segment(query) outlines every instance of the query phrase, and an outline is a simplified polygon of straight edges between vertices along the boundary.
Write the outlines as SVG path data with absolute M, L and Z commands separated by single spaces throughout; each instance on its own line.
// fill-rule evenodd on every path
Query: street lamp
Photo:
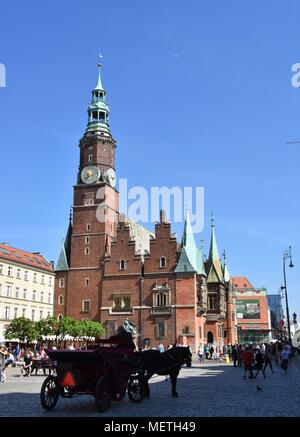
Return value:
M 283 266 L 284 282 L 284 286 L 281 286 L 281 290 L 285 290 L 286 310 L 286 312 L 288 327 L 288 334 L 289 344 L 291 345 L 292 343 L 291 338 L 290 321 L 289 312 L 288 301 L 287 290 L 286 275 L 285 264 L 287 259 L 289 259 L 290 260 L 289 267 L 292 268 L 294 267 L 292 260 L 291 246 L 289 246 L 289 249 L 284 251 L 283 256 Z

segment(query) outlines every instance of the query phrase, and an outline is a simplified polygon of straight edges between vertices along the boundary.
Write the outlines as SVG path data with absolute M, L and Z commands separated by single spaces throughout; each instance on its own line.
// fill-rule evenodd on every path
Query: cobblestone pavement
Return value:
M 7 369 L 7 382 L 0 384 L 0 416 L 20 417 L 29 416 L 53 417 L 86 416 L 123 417 L 129 416 L 146 417 L 173 417 L 184 416 L 188 417 L 245 416 L 269 417 L 274 416 L 300 416 L 300 357 L 296 357 L 286 376 L 280 367 L 274 364 L 275 375 L 268 368 L 266 372 L 266 380 L 260 373 L 257 379 L 243 379 L 243 369 L 220 363 L 193 364 L 192 368 L 183 367 L 180 373 L 177 384 L 178 398 L 171 398 L 171 381 L 166 381 L 164 377 L 155 376 L 150 380 L 151 397 L 138 404 L 131 403 L 127 396 L 120 402 L 113 402 L 109 410 L 105 413 L 96 413 L 93 396 L 82 396 L 72 399 L 66 399 L 60 398 L 54 410 L 50 412 L 44 411 L 40 404 L 39 395 L 44 376 L 33 376 L 29 378 L 20 377 L 16 368 Z M 256 390 L 258 385 L 263 390 Z

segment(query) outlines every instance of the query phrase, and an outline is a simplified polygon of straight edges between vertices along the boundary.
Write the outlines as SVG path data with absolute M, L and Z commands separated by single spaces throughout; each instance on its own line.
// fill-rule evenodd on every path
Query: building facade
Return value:
M 280 294 L 269 294 L 267 295 L 268 303 L 271 313 L 271 325 L 273 332 L 275 338 L 280 338 L 282 329 L 281 328 L 281 322 L 283 319 L 283 314 L 282 299 Z
M 0 341 L 4 341 L 4 333 L 5 327 L 13 319 L 20 317 L 25 317 L 37 321 L 53 315 L 53 304 L 55 275 L 53 263 L 49 262 L 39 253 L 32 253 L 9 246 L 3 242 L 0 246 Z
M 109 108 L 106 101 L 106 93 L 102 85 L 99 63 L 98 81 L 92 92 L 92 101 L 88 108 L 88 126 L 79 144 L 80 152 L 80 161 L 73 199 L 73 213 L 56 268 L 54 309 L 57 317 L 69 316 L 79 319 L 99 320 L 105 327 L 107 337 L 114 334 L 126 317 L 136 324 L 138 333 L 137 342 L 141 348 L 146 341 L 155 347 L 160 341 L 166 345 L 176 343 L 190 345 L 194 349 L 209 342 L 221 348 L 225 342 L 234 343 L 236 339 L 236 328 L 234 319 L 232 286 L 226 263 L 222 266 L 219 258 L 213 221 L 211 231 L 211 246 L 208 261 L 204 262 L 202 250 L 197 247 L 187 211 L 181 244 L 176 239 L 172 232 L 170 223 L 162 210 L 154 233 L 121 215 L 118 210 L 118 193 L 116 189 L 115 158 L 116 143 L 111 134 L 109 124 Z
M 272 336 L 271 321 L 270 310 L 268 305 L 268 301 L 266 289 L 253 288 L 253 286 L 246 277 L 240 276 L 242 277 L 232 277 L 233 289 L 235 297 L 235 305 L 238 329 L 238 339 L 239 343 L 246 344 L 250 342 L 254 343 L 267 342 L 271 340 Z

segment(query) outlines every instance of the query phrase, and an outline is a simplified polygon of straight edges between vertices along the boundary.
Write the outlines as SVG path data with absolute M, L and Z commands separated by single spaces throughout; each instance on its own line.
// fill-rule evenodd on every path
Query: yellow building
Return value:
M 40 253 L 31 253 L 12 247 L 5 243 L 0 243 L 0 342 L 4 341 L 4 333 L 5 327 L 12 320 L 19 317 L 25 317 L 35 321 L 48 317 L 53 315 L 53 304 L 55 275 L 52 262 L 48 262 Z

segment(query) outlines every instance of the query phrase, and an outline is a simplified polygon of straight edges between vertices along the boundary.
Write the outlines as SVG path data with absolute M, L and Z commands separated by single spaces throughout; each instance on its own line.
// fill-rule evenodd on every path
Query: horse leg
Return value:
M 143 382 L 145 393 L 145 395 L 148 399 L 150 396 L 150 391 L 149 382 L 148 382 L 152 375 L 153 374 L 148 375 L 148 374 L 144 376 L 144 380 Z
M 178 392 L 177 394 L 176 387 L 177 379 L 179 372 L 179 370 L 175 369 L 170 372 L 170 378 L 172 386 L 172 396 L 174 397 L 178 397 Z

